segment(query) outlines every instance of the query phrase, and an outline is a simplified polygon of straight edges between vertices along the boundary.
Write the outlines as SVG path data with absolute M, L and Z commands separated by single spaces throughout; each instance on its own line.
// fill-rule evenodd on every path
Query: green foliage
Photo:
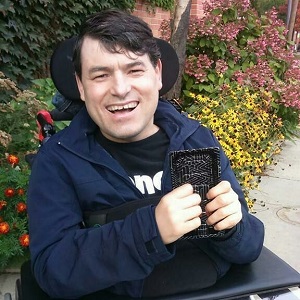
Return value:
M 90 14 L 105 9 L 114 8 L 131 11 L 135 8 L 135 0 L 104 0 L 100 1 L 94 0 L 79 0 L 75 1 L 67 0 L 62 1 L 40 0 L 15 1 L 9 0 L 1 1 L 0 8 L 0 70 L 8 77 L 18 84 L 22 89 L 28 87 L 33 79 L 49 77 L 49 59 L 57 43 L 64 39 L 76 34 L 83 19 Z M 174 4 L 174 0 L 145 0 L 149 7 L 153 7 L 157 6 L 167 10 L 171 10 Z M 1 96 L 0 102 L 8 101 L 10 95 L 6 93 Z
M 41 109 L 45 109 L 45 104 L 35 98 L 35 94 L 33 92 L 26 90 L 22 91 L 18 89 L 15 83 L 11 80 L 7 78 L 0 72 L 0 89 L 11 92 L 11 99 L 6 103 L 0 103 L 0 153 L 8 152 L 15 153 L 23 152 L 24 153 L 36 150 L 38 144 L 37 135 L 36 114 Z
M 172 10 L 174 8 L 175 2 L 174 0 L 144 0 L 145 3 L 150 4 L 148 5 L 152 8 L 159 7 L 165 10 Z
M 105 0 L 99 1 L 93 0 L 85 1 L 72 1 L 68 0 L 62 1 L 39 0 L 17 1 L 6 0 L 0 4 L 0 70 L 8 77 L 18 84 L 21 88 L 28 87 L 32 79 L 48 77 L 49 59 L 56 44 L 60 41 L 75 34 L 81 22 L 87 15 L 107 8 L 114 7 L 124 10 L 132 10 L 135 4 L 135 0 Z M 0 101 L 4 101 L 3 96 Z
M 278 9 L 280 6 L 285 4 L 286 2 L 286 0 L 251 0 L 251 3 L 253 7 L 257 10 L 260 15 L 262 15 L 267 11 L 273 8 L 274 7 Z
M 43 79 L 36 79 L 32 81 L 34 83 L 31 87 L 31 91 L 32 91 L 36 94 L 36 98 L 43 102 L 47 104 L 48 109 L 52 109 L 54 108 L 51 102 L 54 95 L 55 95 L 56 89 L 56 88 L 51 78 L 45 78 Z
M 201 19 L 197 18 L 190 20 L 181 101 L 184 108 L 193 117 L 213 130 L 230 160 L 233 169 L 244 190 L 250 208 L 253 203 L 248 197 L 249 191 L 258 186 L 258 177 L 264 170 L 265 166 L 271 163 L 272 156 L 280 151 L 277 141 L 295 136 L 296 130 L 299 123 L 300 101 L 300 68 L 299 61 L 295 60 L 292 50 L 287 42 L 285 25 L 278 19 L 276 11 L 272 10 L 264 15 L 259 16 L 255 10 L 251 8 L 249 0 L 212 0 L 204 4 L 204 15 Z M 161 25 L 161 36 L 170 37 L 170 27 L 168 22 Z
M 49 79 L 37 80 L 34 81 L 34 88 L 30 91 L 27 90 L 21 91 L 12 80 L 7 78 L 0 71 L 0 87 L 2 91 L 9 91 L 11 95 L 10 100 L 5 103 L 0 103 L 0 177 L 0 271 L 17 258 L 22 258 L 24 259 L 29 257 L 28 245 L 29 241 L 27 212 L 26 209 L 26 192 L 28 184 L 30 171 L 29 166 L 25 161 L 25 155 L 30 152 L 36 152 L 39 144 L 37 133 L 36 114 L 41 109 L 48 109 L 47 101 L 49 104 L 55 91 L 53 82 Z M 42 101 L 36 100 L 37 96 Z
M 52 99 L 56 92 L 57 91 L 55 86 L 51 78 L 46 78 L 44 79 L 37 79 L 32 81 L 33 83 L 33 87 L 32 85 L 31 90 L 36 94 L 36 98 L 46 104 L 48 112 L 54 109 L 55 108 L 53 104 L 52 103 Z M 54 125 L 56 131 L 60 130 L 66 127 L 71 122 L 67 121 L 56 121 Z
M 250 8 L 248 0 L 219 1 L 213 0 L 205 6 L 203 18 L 191 20 L 187 45 L 187 57 L 185 67 L 185 73 L 183 77 L 184 105 L 188 107 L 194 100 L 188 97 L 188 92 L 203 94 L 214 98 L 218 96 L 224 85 L 235 82 L 257 91 L 270 91 L 272 95 L 272 100 L 270 104 L 270 109 L 283 119 L 282 131 L 288 139 L 295 134 L 299 123 L 300 101 L 300 64 L 295 58 L 292 50 L 287 42 L 285 25 L 278 18 L 276 11 L 272 10 L 265 15 L 259 16 L 256 11 Z
M 272 100 L 272 95 L 268 92 L 257 92 L 234 83 L 229 83 L 219 92 L 218 96 L 212 97 L 187 92 L 189 96 L 194 100 L 193 103 L 187 110 L 193 118 L 200 120 L 202 124 L 210 128 L 221 143 L 223 149 L 230 160 L 233 169 L 244 191 L 249 208 L 253 207 L 253 202 L 249 197 L 249 191 L 258 187 L 259 179 L 258 175 L 262 173 L 267 165 L 271 164 L 273 155 L 281 150 L 276 142 L 283 139 L 281 132 L 282 124 L 281 120 L 275 114 L 271 112 L 269 104 Z
M 300 110 L 289 107 L 287 107 L 281 104 L 275 103 L 277 102 L 272 102 L 271 104 L 273 109 L 272 109 L 276 115 L 282 119 L 282 121 L 283 125 L 281 130 L 285 138 L 292 141 L 295 136 L 299 136 L 299 126 L 298 128 L 299 120 L 299 111 Z

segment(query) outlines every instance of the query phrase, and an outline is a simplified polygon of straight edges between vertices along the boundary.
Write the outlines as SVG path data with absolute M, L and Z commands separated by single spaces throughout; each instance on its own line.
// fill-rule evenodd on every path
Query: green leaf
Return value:
M 200 92 L 204 90 L 206 86 L 207 85 L 201 84 L 199 84 L 198 87 L 198 91 Z
M 227 47 L 225 43 L 223 41 L 222 44 L 221 42 L 219 46 L 223 53 L 225 53 L 227 51 Z
M 212 15 L 216 15 L 215 16 L 222 14 L 222 10 L 219 8 L 217 9 L 212 10 Z
M 186 86 L 187 90 L 190 90 L 192 86 L 194 83 L 193 79 L 191 78 L 189 78 L 186 83 Z
M 232 69 L 234 69 L 235 64 L 233 60 L 228 60 L 227 62 L 228 66 Z
M 0 12 L 4 12 L 6 11 L 14 13 L 15 12 L 13 2 L 8 0 L 2 0 L 0 3 Z
M 6 51 L 4 52 L 9 53 L 9 45 L 11 45 L 7 42 L 1 41 L 0 39 L 0 52 L 2 51 Z
M 219 85 L 223 85 L 224 83 L 224 79 L 225 81 L 224 77 L 219 77 L 218 83 Z
M 243 72 L 244 72 L 249 68 L 249 64 L 246 60 L 242 65 L 242 67 L 241 67 Z
M 186 95 L 184 96 L 191 97 L 191 92 L 188 90 L 183 90 L 183 93 Z
M 216 78 L 215 74 L 211 73 L 209 74 L 207 75 L 209 76 L 207 76 L 209 80 L 213 82 L 214 83 L 216 79 Z
M 214 89 L 212 85 L 206 85 L 205 87 L 204 85 L 204 90 L 210 93 L 211 93 L 215 90 Z
M 218 52 L 220 49 L 221 48 L 217 45 L 215 45 L 213 49 L 213 52 Z
M 202 48 L 206 46 L 206 39 L 205 38 L 201 38 L 199 44 L 201 48 L 202 46 Z
M 223 15 L 222 18 L 223 22 L 226 24 L 228 22 L 228 18 L 227 15 Z

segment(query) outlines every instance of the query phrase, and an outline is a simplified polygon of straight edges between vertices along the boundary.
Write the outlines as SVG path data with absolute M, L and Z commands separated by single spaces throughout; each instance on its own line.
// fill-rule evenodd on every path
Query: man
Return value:
M 172 190 L 169 166 L 169 151 L 220 146 L 216 139 L 208 129 L 180 114 L 167 102 L 159 99 L 159 91 L 162 87 L 160 52 L 150 29 L 142 20 L 123 12 L 111 10 L 98 13 L 87 18 L 80 30 L 73 57 L 79 93 L 86 105 L 75 117 L 68 128 L 54 135 L 40 150 L 33 166 L 28 195 L 32 267 L 38 283 L 52 297 L 72 299 L 101 290 L 107 289 L 113 293 L 135 297 L 164 295 L 200 289 L 212 285 L 227 272 L 232 263 L 241 264 L 251 262 L 257 258 L 262 248 L 264 232 L 262 223 L 248 212 L 244 196 L 225 155 L 221 149 L 221 182 L 207 192 L 207 198 L 212 200 L 206 207 L 207 221 L 216 231 L 225 230 L 223 237 L 182 241 L 181 236 L 200 226 L 202 210 L 200 206 L 201 198 L 189 183 Z M 83 211 L 97 211 L 121 205 L 130 201 L 148 198 L 155 196 L 160 198 L 158 205 L 147 205 L 138 209 L 121 220 L 109 222 L 99 227 L 88 228 L 83 226 Z M 152 178 L 152 184 L 141 184 L 141 178 Z

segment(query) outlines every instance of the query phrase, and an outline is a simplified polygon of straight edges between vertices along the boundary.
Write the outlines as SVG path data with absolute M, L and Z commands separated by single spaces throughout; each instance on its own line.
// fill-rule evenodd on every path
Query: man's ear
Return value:
M 161 60 L 159 59 L 157 63 L 156 69 L 158 84 L 158 90 L 161 90 L 162 86 L 162 66 L 163 68 Z
M 85 95 L 83 86 L 81 80 L 77 74 L 76 72 L 75 75 L 77 85 L 80 95 L 80 99 L 83 101 L 85 101 Z

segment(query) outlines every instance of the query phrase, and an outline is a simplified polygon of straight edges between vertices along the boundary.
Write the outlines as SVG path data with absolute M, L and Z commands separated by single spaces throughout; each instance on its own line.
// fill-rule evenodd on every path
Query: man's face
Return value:
M 110 140 L 118 142 L 129 142 L 141 140 L 153 134 L 158 130 L 157 126 L 153 123 L 154 117 L 154 113 L 157 107 L 159 92 L 162 86 L 161 75 L 161 61 L 154 68 L 147 54 L 138 56 L 130 52 L 120 53 L 109 53 L 97 40 L 87 37 L 83 40 L 81 55 L 82 76 L 81 80 L 76 76 L 78 87 L 80 92 L 81 98 L 85 103 L 89 114 L 94 121 L 99 127 L 103 135 Z

